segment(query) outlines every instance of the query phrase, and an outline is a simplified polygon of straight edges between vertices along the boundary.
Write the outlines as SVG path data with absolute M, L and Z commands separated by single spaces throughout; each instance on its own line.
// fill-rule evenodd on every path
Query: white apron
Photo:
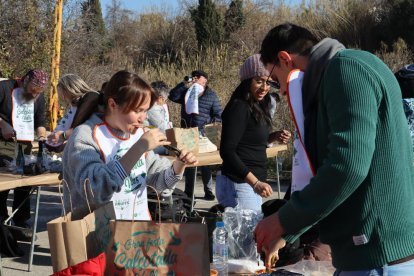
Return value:
M 17 88 L 12 91 L 12 126 L 16 133 L 16 141 L 34 141 L 34 104 L 35 100 L 29 100 L 31 101 L 24 100 L 23 95 L 24 91 L 23 88 Z
M 291 193 L 302 190 L 307 185 L 308 185 L 311 179 L 315 174 L 304 145 L 304 118 L 302 98 L 302 86 L 304 73 L 297 69 L 290 72 L 288 78 L 287 90 L 288 104 L 295 124 L 296 130 L 293 143 L 294 151 L 292 162 L 292 182 Z
M 204 91 L 204 87 L 197 83 L 193 83 L 189 88 L 186 93 L 184 98 L 185 106 L 185 110 L 187 114 L 199 114 L 199 101 L 198 101 L 200 96 Z
M 146 180 L 146 170 L 145 153 L 136 163 L 132 169 L 130 175 L 125 179 L 120 192 L 113 194 L 112 201 L 113 202 L 117 219 L 152 220 L 148 209 Z M 139 139 L 144 132 L 142 128 L 138 129 L 136 133 L 128 138 L 121 138 L 112 133 L 105 123 L 101 123 L 94 127 L 93 136 L 99 147 L 105 163 L 107 163 L 115 159 L 119 160 Z M 135 200 L 134 219 L 132 216 L 134 199 Z

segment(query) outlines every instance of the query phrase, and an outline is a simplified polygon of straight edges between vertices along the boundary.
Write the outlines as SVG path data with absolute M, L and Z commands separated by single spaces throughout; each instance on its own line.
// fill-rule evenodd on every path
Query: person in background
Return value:
M 57 87 L 59 98 L 63 100 L 68 106 L 67 111 L 54 130 L 47 138 L 48 149 L 62 145 L 70 136 L 74 127 L 85 121 L 95 110 L 92 106 L 96 106 L 96 102 L 99 101 L 99 93 L 90 88 L 85 82 L 85 81 L 75 74 L 66 74 L 60 78 Z
M 277 107 L 277 103 L 280 102 L 280 98 L 278 94 L 275 92 L 269 92 L 270 98 L 270 103 L 271 101 L 270 108 L 270 113 L 272 120 L 276 114 Z
M 174 102 L 181 104 L 181 127 L 185 128 L 198 127 L 201 135 L 202 135 L 204 126 L 212 122 L 221 122 L 221 113 L 222 111 L 219 99 L 216 94 L 208 85 L 208 77 L 207 73 L 201 70 L 196 70 L 191 73 L 191 77 L 189 81 L 184 80 L 170 91 L 169 99 Z M 201 172 L 205 195 L 204 200 L 214 200 L 215 198 L 212 189 L 212 179 L 211 168 L 208 166 L 201 167 Z M 196 169 L 191 167 L 186 169 L 185 176 L 185 192 L 190 198 L 193 197 L 194 185 Z M 200 93 L 195 97 L 189 97 L 189 88 L 194 84 L 198 84 L 201 88 Z
M 405 66 L 396 72 L 395 75 L 400 86 L 402 94 L 404 111 L 407 119 L 408 125 L 410 132 L 412 141 L 413 153 L 414 155 L 414 64 L 410 64 Z M 413 161 L 414 163 L 414 158 Z
M 45 125 L 45 113 L 46 115 L 45 100 L 43 94 L 48 82 L 48 75 L 40 69 L 31 69 L 26 73 L 22 79 L 14 80 L 13 79 L 0 81 L 0 167 L 7 167 L 7 160 L 9 162 L 15 158 L 16 141 L 23 145 L 23 151 L 25 155 L 30 155 L 32 148 L 31 142 L 35 139 L 35 134 L 40 139 L 45 139 L 46 132 Z M 27 222 L 30 218 L 30 199 L 23 202 L 29 195 L 30 191 L 29 187 L 14 188 L 13 212 L 22 202 L 22 205 L 13 217 L 14 225 L 24 228 L 29 228 Z M 0 219 L 3 221 L 8 218 L 7 201 L 9 190 L 0 192 Z M 29 229 L 25 229 L 21 231 L 12 231 L 17 240 L 30 241 L 32 237 L 32 233 Z M 24 114 L 24 116 L 19 115 Z
M 270 260 L 284 244 L 284 240 L 291 243 L 316 222 L 320 225 L 320 240 L 331 247 L 333 265 L 336 269 L 335 276 L 376 275 L 413 275 L 414 265 L 414 171 L 409 133 L 401 102 L 401 91 L 395 77 L 388 67 L 377 57 L 366 51 L 347 49 L 337 40 L 326 38 L 319 41 L 309 30 L 293 24 L 287 23 L 277 26 L 268 32 L 261 46 L 261 59 L 270 73 L 272 79 L 279 82 L 281 95 L 287 94 L 287 78 L 292 70 L 299 69 L 304 72 L 302 88 L 304 120 L 304 145 L 315 172 L 303 189 L 292 193 L 290 200 L 275 213 L 262 220 L 256 227 L 255 236 L 259 252 L 266 253 L 266 264 L 270 266 Z
M 222 134 L 220 148 L 220 155 L 223 160 L 222 169 L 222 174 L 216 177 L 216 193 L 219 203 L 224 207 L 233 207 L 237 205 L 243 209 L 249 209 L 261 212 L 262 199 L 270 196 L 273 192 L 271 187 L 267 182 L 266 161 L 267 163 L 266 149 L 268 144 L 276 141 L 287 143 L 291 136 L 290 132 L 285 130 L 270 133 L 272 122 L 270 111 L 271 105 L 271 97 L 268 93 L 273 82 L 268 77 L 269 73 L 264 67 L 260 59 L 260 55 L 256 54 L 249 57 L 240 68 L 239 74 L 241 82 L 232 95 L 222 114 Z
M 163 158 L 151 151 L 157 147 L 170 144 L 166 139 L 166 135 L 158 129 L 144 129 L 144 122 L 147 112 L 153 104 L 156 98 L 151 86 L 137 75 L 126 71 L 119 71 L 113 75 L 105 87 L 103 96 L 104 114 L 92 114 L 88 120 L 74 129 L 65 147 L 63 158 L 63 178 L 67 183 L 69 188 L 64 191 L 65 208 L 69 211 L 71 205 L 69 199 L 75 207 L 72 213 L 74 218 L 80 218 L 89 213 L 88 206 L 85 196 L 87 196 L 92 208 L 111 201 L 114 203 L 117 219 L 132 219 L 133 202 L 137 203 L 135 207 L 134 219 L 150 220 L 147 199 L 147 185 L 152 186 L 160 192 L 166 189 L 174 188 L 175 184 L 181 179 L 186 165 L 194 165 L 198 162 L 193 154 L 183 149 L 179 157 L 172 162 L 168 158 Z M 84 182 L 89 178 L 90 188 L 85 195 Z
M 147 113 L 147 117 L 145 123 L 146 126 L 155 127 L 162 131 L 164 134 L 166 129 L 168 129 L 172 127 L 170 120 L 168 106 L 166 102 L 167 101 L 170 89 L 166 83 L 162 81 L 156 81 L 151 83 L 151 87 L 153 88 L 156 98 L 154 105 L 149 109 Z M 167 150 L 163 147 L 160 147 L 154 150 L 155 153 L 164 155 L 168 154 Z

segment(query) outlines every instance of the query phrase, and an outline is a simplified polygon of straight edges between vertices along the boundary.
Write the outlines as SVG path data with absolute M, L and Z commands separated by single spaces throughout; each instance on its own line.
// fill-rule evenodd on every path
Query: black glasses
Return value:
M 276 65 L 277 64 L 274 64 L 269 74 L 269 75 L 266 80 L 266 84 L 274 88 L 279 89 L 280 89 L 280 83 L 278 81 L 274 81 L 270 80 L 272 73 Z

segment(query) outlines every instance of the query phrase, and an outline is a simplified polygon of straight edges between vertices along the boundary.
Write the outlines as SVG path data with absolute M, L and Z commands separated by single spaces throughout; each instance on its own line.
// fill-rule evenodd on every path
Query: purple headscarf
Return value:
M 23 78 L 23 84 L 25 87 L 30 83 L 35 86 L 38 87 L 44 87 L 47 85 L 48 81 L 48 76 L 44 71 L 37 69 L 32 69 L 28 71 Z

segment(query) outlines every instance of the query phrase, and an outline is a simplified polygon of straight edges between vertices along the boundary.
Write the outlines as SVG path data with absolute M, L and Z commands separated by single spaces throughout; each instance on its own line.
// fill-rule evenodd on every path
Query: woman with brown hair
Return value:
M 68 189 L 64 191 L 65 208 L 69 209 L 71 199 L 74 217 L 81 217 L 88 213 L 88 201 L 93 207 L 113 200 L 117 219 L 132 219 L 133 201 L 135 201 L 135 208 L 134 219 L 151 220 L 148 210 L 147 197 L 147 185 L 151 185 L 159 191 L 169 188 L 173 188 L 182 177 L 186 165 L 196 163 L 196 157 L 191 153 L 183 150 L 178 158 L 172 162 L 153 153 L 154 148 L 170 144 L 163 133 L 157 129 L 146 130 L 143 126 L 147 111 L 152 105 L 155 99 L 153 89 L 142 79 L 138 75 L 125 71 L 118 71 L 109 81 L 104 90 L 104 115 L 94 114 L 83 124 L 75 128 L 65 148 L 63 159 L 63 176 L 68 185 Z M 89 179 L 88 187 L 84 188 L 84 182 Z

